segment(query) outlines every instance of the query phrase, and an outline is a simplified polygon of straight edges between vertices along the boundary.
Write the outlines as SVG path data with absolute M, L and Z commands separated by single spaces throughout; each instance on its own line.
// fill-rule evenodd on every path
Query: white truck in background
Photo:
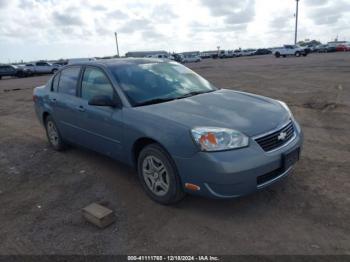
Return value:
M 284 45 L 283 47 L 274 49 L 273 54 L 274 54 L 276 58 L 290 56 L 294 56 L 298 57 L 303 56 L 307 56 L 307 53 L 305 49 L 297 45 Z
M 22 67 L 31 75 L 36 74 L 47 74 L 54 73 L 59 69 L 59 65 L 54 65 L 47 62 L 36 62 L 34 63 L 29 63 L 24 65 L 26 66 Z

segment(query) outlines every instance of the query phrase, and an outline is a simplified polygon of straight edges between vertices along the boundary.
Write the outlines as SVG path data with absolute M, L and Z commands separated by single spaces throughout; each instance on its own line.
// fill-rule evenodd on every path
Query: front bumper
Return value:
M 249 194 L 266 187 L 280 180 L 291 172 L 292 167 L 285 169 L 283 167 L 282 158 L 283 154 L 290 152 L 298 148 L 302 149 L 303 135 L 298 123 L 294 122 L 295 130 L 295 137 L 284 146 L 271 152 L 266 152 L 251 138 L 249 147 L 240 149 L 220 152 L 199 152 L 191 158 L 184 158 L 174 157 L 185 191 L 189 193 L 214 198 L 233 198 Z M 196 184 L 201 189 L 196 191 L 191 191 L 185 188 L 186 183 Z

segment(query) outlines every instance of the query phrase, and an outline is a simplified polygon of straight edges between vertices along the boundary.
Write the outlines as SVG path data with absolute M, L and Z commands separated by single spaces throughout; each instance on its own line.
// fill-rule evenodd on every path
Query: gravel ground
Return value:
M 0 83 L 0 254 L 185 254 L 350 254 L 350 89 L 350 53 L 313 54 L 305 58 L 276 58 L 269 56 L 215 60 L 206 60 L 189 66 L 218 86 L 246 91 L 272 97 L 287 102 L 301 125 L 305 134 L 305 142 L 302 157 L 291 176 L 268 189 L 243 198 L 220 201 L 189 196 L 175 206 L 161 206 L 151 201 L 142 190 L 134 170 L 101 155 L 77 148 L 72 148 L 63 153 L 54 152 L 48 146 L 44 132 L 34 114 L 32 99 L 32 87 L 45 83 L 49 76 L 43 76 L 20 79 L 2 79 Z M 117 215 L 117 222 L 102 231 L 87 223 L 81 216 L 81 209 L 92 202 L 99 202 L 115 210 Z

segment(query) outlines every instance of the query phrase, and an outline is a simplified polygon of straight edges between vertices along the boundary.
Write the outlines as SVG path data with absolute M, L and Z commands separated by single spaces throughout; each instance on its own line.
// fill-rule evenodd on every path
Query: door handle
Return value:
M 82 106 L 77 106 L 76 109 L 81 112 L 85 112 L 85 108 Z

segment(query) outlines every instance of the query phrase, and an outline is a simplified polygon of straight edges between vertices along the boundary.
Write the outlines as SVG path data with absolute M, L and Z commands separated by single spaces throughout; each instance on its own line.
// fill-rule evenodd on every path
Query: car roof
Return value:
M 151 63 L 155 63 L 166 62 L 162 59 L 152 58 L 116 58 L 112 59 L 103 59 L 92 61 L 79 62 L 70 64 L 67 65 L 76 65 L 102 65 L 108 67 L 122 66 L 131 65 L 135 65 Z

